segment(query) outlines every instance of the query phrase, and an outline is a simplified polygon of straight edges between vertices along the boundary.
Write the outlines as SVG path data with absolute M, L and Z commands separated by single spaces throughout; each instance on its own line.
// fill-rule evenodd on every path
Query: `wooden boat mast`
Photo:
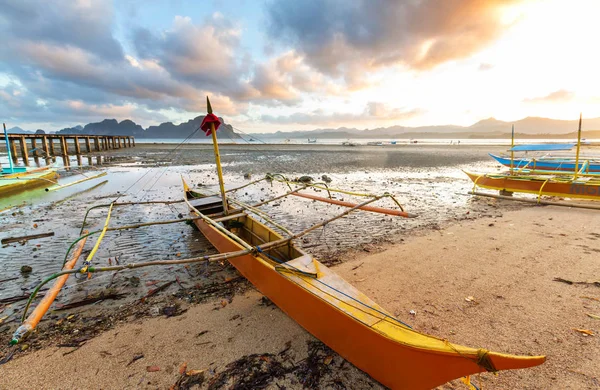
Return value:
M 581 138 L 582 118 L 582 113 L 580 113 L 579 123 L 578 130 L 578 138 L 576 152 L 576 158 L 574 172 L 574 178 L 572 179 L 576 180 L 578 176 L 579 166 L 580 146 L 581 142 Z
M 211 132 L 216 163 L 221 195 L 223 206 L 223 212 L 226 216 L 228 213 L 227 199 L 226 197 L 220 157 L 217 139 L 214 123 L 210 123 Z M 209 115 L 213 113 L 211 105 L 207 95 L 207 111 Z

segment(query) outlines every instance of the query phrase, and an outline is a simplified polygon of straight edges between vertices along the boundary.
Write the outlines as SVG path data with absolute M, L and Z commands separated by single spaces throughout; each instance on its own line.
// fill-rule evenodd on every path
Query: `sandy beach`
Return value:
M 227 181 L 243 185 L 246 171 L 255 177 L 283 169 L 288 176 L 330 174 L 338 186 L 372 192 L 393 191 L 418 218 L 412 220 L 383 218 L 365 213 L 353 215 L 302 242 L 303 246 L 356 287 L 416 330 L 461 344 L 506 353 L 548 356 L 546 364 L 532 369 L 477 376 L 473 380 L 485 388 L 576 389 L 600 387 L 599 343 L 600 311 L 600 227 L 596 211 L 547 206 L 540 207 L 465 195 L 472 185 L 459 169 L 497 169 L 486 154 L 499 147 L 429 146 L 395 148 L 320 146 L 260 146 L 249 151 L 237 146 L 222 147 Z M 7 348 L 22 303 L 0 307 L 0 317 L 11 315 L 0 327 L 0 385 L 1 389 L 58 388 L 71 389 L 172 388 L 289 388 L 375 389 L 383 387 L 307 333 L 226 264 L 162 268 L 145 272 L 97 276 L 90 281 L 72 280 L 36 333 L 19 348 Z M 104 164 L 88 168 L 108 171 L 109 183 L 83 195 L 73 194 L 69 201 L 31 193 L 31 204 L 1 215 L 4 236 L 30 231 L 34 223 L 57 232 L 55 240 L 3 248 L 6 259 L 5 277 L 14 277 L 20 265 L 35 258 L 33 275 L 1 284 L 0 298 L 28 291 L 42 277 L 55 270 L 65 248 L 79 233 L 82 211 L 90 205 L 103 203 L 128 188 L 131 181 L 147 174 L 150 179 L 141 181 L 145 188 L 135 188 L 124 199 L 176 199 L 180 194 L 179 173 L 196 183 L 215 182 L 208 147 L 187 147 L 177 156 L 170 155 L 165 145 L 149 145 L 106 154 Z M 188 226 L 168 225 L 155 229 L 126 231 L 111 236 L 96 255 L 103 265 L 117 257 L 124 261 L 191 256 L 215 252 L 199 233 Z M 268 211 L 297 231 L 339 209 L 291 201 L 270 207 Z M 115 215 L 115 224 L 174 218 L 185 209 L 177 207 L 125 210 Z M 119 293 L 126 298 L 58 311 L 62 306 L 99 293 Z M 251 202 L 285 191 L 285 187 L 262 187 L 239 195 Z M 101 212 L 90 219 L 90 227 L 102 225 L 105 216 Z M 167 284 L 163 291 L 140 302 L 153 288 Z M 458 379 L 440 388 L 467 389 Z M 168 164 L 174 165 L 166 176 L 161 173 Z
M 598 336 L 588 336 L 573 329 L 586 329 L 598 334 L 600 322 L 586 314 L 600 314 L 600 287 L 592 284 L 568 284 L 552 280 L 557 277 L 573 281 L 595 281 L 600 273 L 600 232 L 595 211 L 550 207 L 531 207 L 522 210 L 503 213 L 501 217 L 464 222 L 417 237 L 407 237 L 404 242 L 374 254 L 359 249 L 350 254 L 351 260 L 335 267 L 335 271 L 418 330 L 464 344 L 515 354 L 545 354 L 548 358 L 544 365 L 531 369 L 480 375 L 483 388 L 572 389 L 597 388 L 600 384 L 600 368 L 596 357 L 600 355 Z M 178 382 L 180 366 L 185 363 L 188 369 L 205 370 L 202 388 L 207 388 L 233 362 L 245 356 L 256 354 L 290 365 L 302 365 L 309 355 L 309 347 L 314 339 L 277 308 L 264 302 L 260 293 L 253 290 L 234 297 L 225 307 L 219 299 L 191 306 L 180 316 L 133 320 L 98 335 L 77 348 L 50 346 L 14 359 L 1 368 L 0 387 L 15 388 L 168 388 Z M 376 383 L 331 351 L 317 352 L 317 365 L 324 371 L 312 388 L 379 388 Z M 299 368 L 281 376 L 269 378 L 266 388 L 301 388 L 309 374 Z M 244 378 L 228 376 L 226 389 Z M 466 388 L 462 383 L 455 381 L 441 388 Z

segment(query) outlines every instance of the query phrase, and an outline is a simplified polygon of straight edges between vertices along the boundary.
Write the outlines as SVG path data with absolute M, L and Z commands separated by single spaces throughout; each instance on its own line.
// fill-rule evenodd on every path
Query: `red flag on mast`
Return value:
M 215 132 L 216 132 L 221 123 L 218 117 L 211 113 L 205 116 L 200 126 L 207 136 L 211 135 L 211 128 L 210 123 L 214 123 Z

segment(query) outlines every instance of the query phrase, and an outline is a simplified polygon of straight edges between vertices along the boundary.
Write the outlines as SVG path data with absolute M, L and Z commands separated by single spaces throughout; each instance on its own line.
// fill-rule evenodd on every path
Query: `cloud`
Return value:
M 10 83 L 3 87 L 0 93 L 0 115 L 8 122 L 19 122 L 21 118 L 26 117 L 29 123 L 45 123 L 60 126 L 66 123 L 70 124 L 105 119 L 103 118 L 131 119 L 139 123 L 154 123 L 158 121 L 165 121 L 169 118 L 158 112 L 149 111 L 143 107 L 133 103 L 114 104 L 110 103 L 91 104 L 80 100 L 39 99 L 32 93 L 15 83 Z
M 133 41 L 138 54 L 141 59 L 154 61 L 177 80 L 242 99 L 249 97 L 252 93 L 251 88 L 241 79 L 249 73 L 240 45 L 240 30 L 218 14 L 216 14 L 199 25 L 194 24 L 190 18 L 178 16 L 174 19 L 172 28 L 158 33 L 154 33 L 147 29 L 142 28 L 135 31 Z
M 123 51 L 121 45 L 113 36 L 111 30 L 114 19 L 112 2 L 108 0 L 64 0 L 46 1 L 24 0 L 3 0 L 0 15 L 0 21 L 4 20 L 3 37 L 3 44 L 10 43 L 10 37 L 33 42 L 43 42 L 57 45 L 75 47 L 92 53 L 107 60 L 119 60 L 123 58 Z
M 299 54 L 305 57 L 307 63 L 325 74 L 335 77 L 343 77 L 350 86 L 360 86 L 366 72 L 370 72 L 386 66 L 403 65 L 419 70 L 429 69 L 445 62 L 465 58 L 489 45 L 503 33 L 505 25 L 502 20 L 501 12 L 504 7 L 520 2 L 516 0 L 443 0 L 400 0 L 392 2 L 388 0 L 279 0 L 268 5 L 268 33 L 271 38 L 289 46 L 295 47 Z
M 425 112 L 421 109 L 390 108 L 385 104 L 377 102 L 368 102 L 363 112 L 357 113 L 334 113 L 328 114 L 321 110 L 317 110 L 307 113 L 296 113 L 285 116 L 279 116 L 263 115 L 259 118 L 262 122 L 274 124 L 322 125 L 338 125 L 342 123 L 350 125 L 355 125 L 358 123 L 371 123 L 379 121 L 406 120 L 417 116 Z
M 561 89 L 556 91 L 552 92 L 545 96 L 524 99 L 523 102 L 528 103 L 559 103 L 573 100 L 575 97 L 575 93 L 564 89 Z

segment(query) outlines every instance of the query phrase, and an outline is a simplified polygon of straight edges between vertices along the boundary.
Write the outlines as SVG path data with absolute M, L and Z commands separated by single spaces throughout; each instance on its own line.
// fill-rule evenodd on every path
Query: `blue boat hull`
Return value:
M 574 172 L 575 168 L 575 163 L 571 160 L 567 159 L 563 160 L 544 160 L 543 158 L 535 161 L 529 158 L 515 158 L 513 161 L 513 169 L 520 169 L 524 168 L 528 170 L 557 171 Z M 589 164 L 584 173 L 595 174 L 600 174 L 600 164 L 595 162 Z M 511 159 L 491 154 L 488 154 L 498 162 L 504 166 L 511 167 Z M 578 170 L 580 170 L 585 163 L 585 161 L 581 161 L 578 165 Z

